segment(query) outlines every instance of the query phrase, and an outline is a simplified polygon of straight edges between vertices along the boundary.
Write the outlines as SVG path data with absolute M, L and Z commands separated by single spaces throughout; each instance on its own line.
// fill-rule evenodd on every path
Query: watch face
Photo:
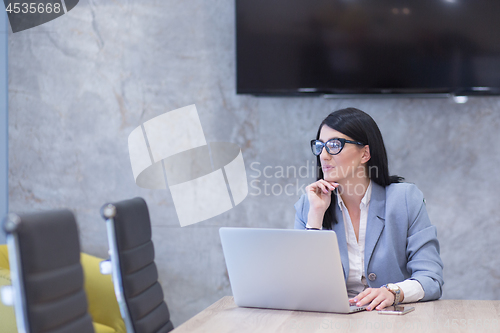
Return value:
M 396 293 L 399 289 L 400 288 L 396 285 L 391 283 L 392 284 L 387 284 L 388 289 L 393 292 Z

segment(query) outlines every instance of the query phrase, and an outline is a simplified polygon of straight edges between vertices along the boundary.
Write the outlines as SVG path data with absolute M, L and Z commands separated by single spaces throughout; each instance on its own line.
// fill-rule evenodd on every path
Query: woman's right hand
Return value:
M 331 201 L 331 193 L 340 184 L 333 182 L 329 182 L 325 180 L 321 179 L 309 185 L 305 188 L 307 193 L 308 199 L 310 205 L 308 217 L 308 225 L 312 227 L 320 229 L 322 224 L 323 217 L 326 210 L 330 205 Z

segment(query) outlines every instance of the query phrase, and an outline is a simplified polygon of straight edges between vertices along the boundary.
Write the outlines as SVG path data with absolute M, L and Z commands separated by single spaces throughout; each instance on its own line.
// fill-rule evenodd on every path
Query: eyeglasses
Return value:
M 334 138 L 329 140 L 325 143 L 319 140 L 311 140 L 311 148 L 314 155 L 318 156 L 321 154 L 323 147 L 326 147 L 327 152 L 332 155 L 335 155 L 340 153 L 344 147 L 345 143 L 350 143 L 358 145 L 364 146 L 365 144 L 355 141 L 348 140 L 341 138 Z

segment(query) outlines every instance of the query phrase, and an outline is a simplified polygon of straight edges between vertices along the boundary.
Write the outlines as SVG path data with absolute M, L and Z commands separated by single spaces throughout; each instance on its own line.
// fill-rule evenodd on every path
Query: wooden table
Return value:
M 395 332 L 399 333 L 420 332 L 500 332 L 500 301 L 446 300 L 408 304 L 415 307 L 414 311 L 404 315 L 380 315 L 375 311 L 369 312 L 365 311 L 352 314 L 338 314 L 300 311 L 277 310 L 236 307 L 232 296 L 226 296 L 215 303 L 174 330 L 173 333 L 190 332 L 240 333 L 271 332 L 363 332 Z

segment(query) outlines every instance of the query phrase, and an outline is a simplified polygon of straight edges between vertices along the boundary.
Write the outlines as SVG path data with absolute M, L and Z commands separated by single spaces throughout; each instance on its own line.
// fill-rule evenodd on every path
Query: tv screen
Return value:
M 450 94 L 462 95 L 500 94 L 500 1 L 492 0 L 236 0 L 236 21 L 237 93 L 261 95 L 330 94 Z

